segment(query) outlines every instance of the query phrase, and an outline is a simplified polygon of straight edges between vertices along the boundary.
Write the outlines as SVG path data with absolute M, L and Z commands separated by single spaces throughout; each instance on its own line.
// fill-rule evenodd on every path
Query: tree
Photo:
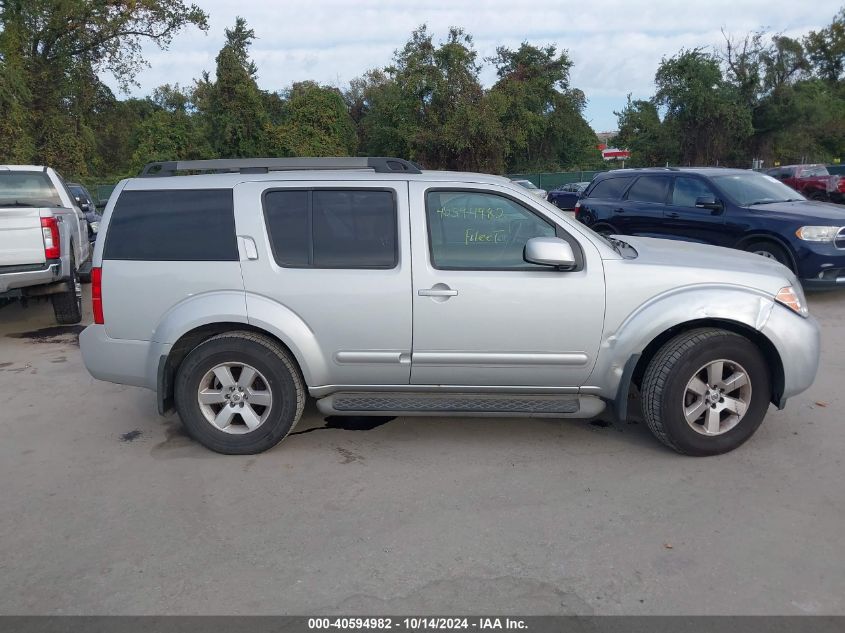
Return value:
M 406 45 L 395 53 L 393 65 L 381 70 L 374 70 L 352 83 L 346 97 L 354 120 L 359 120 L 361 149 L 366 153 L 403 156 L 418 161 L 428 167 L 498 171 L 503 167 L 503 151 L 502 136 L 496 115 L 478 79 L 479 68 L 471 37 L 459 28 L 451 28 L 445 41 L 436 46 L 427 27 L 423 25 L 414 31 Z
M 193 114 L 190 99 L 178 86 L 165 85 L 157 88 L 149 102 L 153 111 L 139 123 L 133 139 L 135 147 L 132 157 L 131 166 L 132 173 L 136 173 L 148 162 L 159 160 L 187 160 L 211 158 L 214 154 L 201 118 Z
M 490 92 L 507 144 L 506 149 L 506 163 L 509 171 L 555 169 L 576 166 L 587 160 L 590 152 L 595 152 L 596 138 L 581 114 L 586 103 L 584 93 L 569 86 L 569 73 L 572 63 L 565 50 L 558 53 L 555 46 L 537 47 L 524 42 L 516 51 L 500 46 L 491 61 L 496 68 L 499 79 Z
M 29 154 L 33 161 L 50 164 L 76 177 L 85 175 L 93 159 L 95 144 L 93 130 L 100 83 L 96 72 L 109 71 L 123 87 L 131 84 L 137 71 L 146 63 L 141 56 L 141 42 L 152 41 L 166 49 L 175 33 L 190 24 L 207 29 L 206 14 L 195 5 L 187 5 L 180 0 L 0 0 L 0 57 L 3 61 L 2 99 L 11 104 L 12 122 L 0 125 L 0 148 L 14 147 L 13 154 Z M 30 139 L 22 144 L 16 137 Z
M 752 132 L 751 113 L 741 102 L 739 91 L 723 80 L 719 58 L 698 48 L 690 50 L 683 50 L 676 56 L 663 59 L 656 73 L 655 82 L 657 89 L 654 99 L 655 105 L 665 109 L 664 125 L 675 128 L 680 142 L 680 161 L 685 164 L 706 165 L 738 159 L 737 149 L 742 148 Z
M 618 146 L 631 150 L 631 166 L 654 166 L 667 162 L 676 164 L 679 160 L 679 146 L 675 138 L 667 134 L 662 124 L 656 105 L 650 100 L 632 100 L 629 93 L 625 108 L 619 112 L 615 112 L 618 120 L 619 132 L 613 142 Z
M 268 124 L 269 142 L 272 153 L 282 156 L 344 156 L 354 154 L 357 142 L 355 127 L 339 90 L 322 86 L 310 81 L 293 84 L 281 101 L 280 120 L 279 125 Z
M 808 34 L 804 41 L 808 57 L 817 76 L 825 81 L 834 82 L 841 80 L 845 71 L 845 8 L 844 6 L 834 18 L 829 26 L 819 31 L 813 31 Z
M 256 81 L 256 67 L 249 57 L 248 49 L 255 37 L 253 30 L 248 28 L 244 19 L 237 16 L 234 28 L 225 30 L 226 41 L 216 58 L 216 77 L 213 82 L 205 72 L 195 87 L 194 96 L 197 107 L 207 126 L 210 145 L 217 156 L 226 158 L 259 156 L 267 152 L 267 128 L 269 120 L 266 108 L 266 97 L 258 87 Z

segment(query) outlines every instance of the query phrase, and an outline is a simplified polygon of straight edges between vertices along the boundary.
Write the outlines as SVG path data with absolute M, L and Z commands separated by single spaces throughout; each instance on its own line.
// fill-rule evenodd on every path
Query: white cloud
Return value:
M 804 3 L 787 0 L 711 0 L 707 1 L 647 0 L 595 0 L 591 2 L 551 0 L 418 0 L 409 4 L 375 0 L 251 0 L 237 5 L 228 0 L 193 0 L 210 14 L 210 30 L 206 35 L 192 28 L 177 35 L 168 52 L 149 45 L 144 49 L 151 66 L 136 77 L 141 87 L 133 93 L 144 95 L 165 82 L 189 85 L 205 70 L 214 73 L 214 59 L 224 40 L 223 29 L 232 25 L 237 14 L 243 16 L 258 36 L 252 50 L 262 89 L 277 90 L 305 78 L 340 86 L 370 68 L 386 65 L 414 28 L 425 22 L 438 39 L 452 26 L 463 26 L 473 37 L 481 58 L 492 55 L 498 45 L 517 46 L 522 40 L 538 44 L 552 43 L 568 50 L 575 64 L 572 73 L 573 85 L 583 90 L 591 101 L 587 114 L 596 127 L 603 129 L 614 125 L 613 109 L 620 109 L 628 92 L 641 97 L 651 95 L 654 72 L 661 58 L 681 49 L 722 44 L 721 28 L 736 35 L 758 29 L 799 34 L 824 26 L 838 10 L 842 0 L 816 0 L 810 11 Z M 489 84 L 495 75 L 487 68 L 481 76 Z

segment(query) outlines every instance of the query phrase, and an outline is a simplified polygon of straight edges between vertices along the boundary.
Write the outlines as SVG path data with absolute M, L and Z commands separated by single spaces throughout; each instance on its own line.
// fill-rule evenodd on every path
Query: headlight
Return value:
M 99 222 L 90 222 L 89 225 L 93 233 L 98 233 L 99 226 Z
M 802 291 L 791 286 L 781 288 L 775 297 L 776 301 L 787 307 L 803 317 L 807 317 L 809 313 L 804 296 Z
M 830 226 L 805 226 L 800 228 L 796 232 L 796 236 L 800 239 L 805 241 L 820 242 L 833 242 L 842 227 Z

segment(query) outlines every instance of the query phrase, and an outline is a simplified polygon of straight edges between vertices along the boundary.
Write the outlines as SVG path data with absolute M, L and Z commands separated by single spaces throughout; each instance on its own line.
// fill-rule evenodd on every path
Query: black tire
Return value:
M 766 414 L 771 397 L 771 384 L 769 371 L 765 359 L 759 349 L 750 340 L 731 332 L 714 328 L 700 328 L 683 333 L 668 341 L 651 360 L 644 374 L 641 392 L 643 415 L 649 428 L 658 440 L 679 453 L 696 456 L 716 455 L 734 450 L 751 437 L 758 428 Z M 741 365 L 747 373 L 751 387 L 750 402 L 745 413 L 734 427 L 719 435 L 706 435 L 693 429 L 683 415 L 687 384 L 699 369 L 712 362 L 723 359 Z
M 213 451 L 225 454 L 255 454 L 270 449 L 287 436 L 302 415 L 306 396 L 304 384 L 297 366 L 291 355 L 271 339 L 251 332 L 235 331 L 218 335 L 206 340 L 189 353 L 178 369 L 175 382 L 175 405 L 187 433 L 198 442 Z M 204 415 L 197 398 L 201 380 L 213 368 L 223 363 L 243 363 L 254 368 L 266 378 L 266 387 L 271 393 L 272 401 L 265 421 L 252 431 L 234 434 L 218 429 Z
M 78 324 L 82 319 L 82 299 L 79 275 L 75 265 L 75 261 L 72 254 L 70 260 L 71 275 L 68 281 L 69 289 L 62 292 L 51 295 L 51 300 L 53 307 L 56 320 L 59 324 Z
M 758 240 L 747 244 L 744 248 L 744 250 L 770 259 L 774 259 L 794 272 L 791 258 L 786 250 L 776 243 L 766 240 Z
M 807 197 L 811 200 L 818 201 L 822 201 L 824 202 L 829 201 L 829 196 L 825 193 L 817 191 L 810 193 Z

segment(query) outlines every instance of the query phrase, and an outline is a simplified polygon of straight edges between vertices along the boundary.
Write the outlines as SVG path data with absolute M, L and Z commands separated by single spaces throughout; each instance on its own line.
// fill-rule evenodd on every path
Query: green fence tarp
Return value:
M 551 190 L 562 185 L 575 182 L 589 182 L 597 174 L 601 171 L 573 171 L 571 172 L 539 172 L 516 174 L 508 174 L 507 177 L 513 179 L 523 179 L 531 181 L 534 185 L 542 189 Z

